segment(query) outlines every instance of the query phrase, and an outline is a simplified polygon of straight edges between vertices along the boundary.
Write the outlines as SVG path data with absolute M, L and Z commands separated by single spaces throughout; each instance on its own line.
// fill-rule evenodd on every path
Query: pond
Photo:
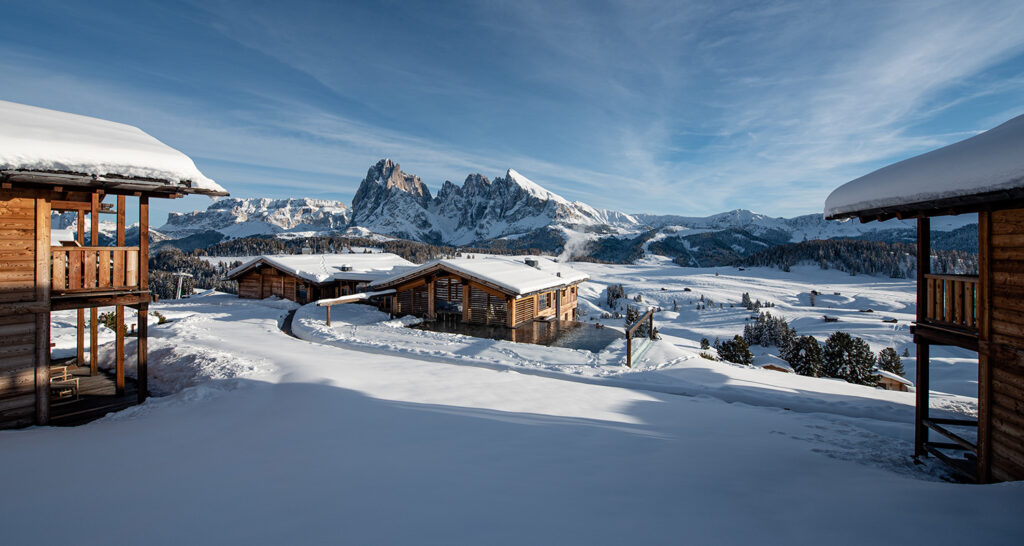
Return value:
M 566 348 L 586 350 L 596 353 L 601 351 L 614 341 L 623 338 L 624 333 L 611 329 L 597 327 L 591 324 L 573 321 L 532 321 L 514 328 L 502 326 L 467 324 L 454 320 L 424 321 L 411 327 L 418 329 L 429 331 L 460 334 L 475 337 Z

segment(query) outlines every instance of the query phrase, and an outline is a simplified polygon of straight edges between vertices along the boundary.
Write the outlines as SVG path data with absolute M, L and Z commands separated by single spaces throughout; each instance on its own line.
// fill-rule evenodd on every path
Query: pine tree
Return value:
M 904 377 L 905 371 L 899 355 L 893 347 L 887 347 L 879 352 L 877 361 L 879 369 Z
M 781 357 L 791 365 L 797 374 L 814 377 L 820 377 L 823 363 L 823 351 L 817 339 L 809 335 L 797 338 L 782 352 Z
M 706 350 L 710 349 L 710 343 L 707 337 L 700 339 L 700 347 L 702 350 Z
M 877 377 L 872 373 L 877 359 L 867 343 L 862 338 L 854 338 L 845 332 L 834 332 L 826 341 L 823 351 L 823 359 L 822 376 L 843 379 L 851 383 L 867 385 L 874 385 L 877 381 Z
M 750 351 L 747 343 L 741 336 L 737 335 L 730 341 L 723 342 L 716 344 L 716 349 L 719 357 L 723 360 L 739 364 L 749 365 L 753 363 L 753 355 Z

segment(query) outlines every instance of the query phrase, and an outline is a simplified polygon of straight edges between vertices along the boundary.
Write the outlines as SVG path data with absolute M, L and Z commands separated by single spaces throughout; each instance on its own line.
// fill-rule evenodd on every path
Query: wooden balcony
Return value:
M 917 288 L 926 290 L 927 302 L 924 312 L 924 322 L 919 321 L 914 330 L 915 335 L 921 336 L 932 343 L 958 346 L 977 351 L 979 293 L 977 276 L 932 274 L 925 275 L 926 286 Z
M 140 247 L 51 247 L 52 263 L 51 291 L 54 309 L 64 309 L 117 304 L 130 305 L 149 300 L 148 292 L 141 289 L 139 280 L 140 264 Z

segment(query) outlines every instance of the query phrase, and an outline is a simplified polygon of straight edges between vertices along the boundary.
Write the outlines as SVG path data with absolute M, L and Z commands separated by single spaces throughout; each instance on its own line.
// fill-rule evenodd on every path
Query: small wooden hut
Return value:
M 165 145 L 135 127 L 92 118 L 0 101 L 0 346 L 0 429 L 50 422 L 51 389 L 63 393 L 74 385 L 65 373 L 50 380 L 50 312 L 60 310 L 77 310 L 77 364 L 85 364 L 86 309 L 90 316 L 89 373 L 97 374 L 98 307 L 112 306 L 116 312 L 115 370 L 117 395 L 125 393 L 125 306 L 137 309 L 138 362 L 137 401 L 147 395 L 147 318 L 151 297 L 148 286 L 149 198 L 177 198 L 189 194 L 228 195 L 221 187 L 201 174 L 187 156 Z M 70 241 L 54 241 L 51 232 L 51 212 L 75 212 L 78 226 Z M 128 245 L 126 240 L 126 198 L 138 201 L 138 244 Z M 100 214 L 116 216 L 114 246 L 100 246 Z
M 894 218 L 917 218 L 917 318 L 912 330 L 917 349 L 915 456 L 934 455 L 972 479 L 982 482 L 1024 479 L 1024 279 L 1024 116 L 1020 116 L 984 133 L 946 147 L 885 167 L 837 188 L 826 200 L 825 215 L 829 219 L 858 218 L 864 222 Z M 978 353 L 978 420 L 937 418 L 929 415 L 929 348 L 933 345 L 952 345 Z M 976 215 L 979 228 L 979 271 L 968 275 L 932 274 L 930 217 L 961 214 Z M 965 426 L 977 432 L 963 433 Z
M 340 297 L 367 291 L 371 282 L 414 268 L 414 264 L 392 253 L 310 254 L 262 256 L 252 259 L 229 272 L 227 278 L 238 282 L 238 294 L 240 298 L 259 299 L 274 296 L 304 304 L 322 299 Z
M 910 387 L 913 387 L 913 383 L 897 374 L 892 373 L 884 370 L 875 370 L 874 373 L 878 379 L 877 387 L 881 389 L 895 391 L 908 392 Z
M 501 325 L 512 327 L 540 318 L 575 320 L 577 316 L 578 285 L 588 279 L 586 275 L 547 258 L 475 255 L 470 257 L 432 261 L 408 271 L 371 283 L 372 291 L 393 289 L 397 292 L 389 300 L 389 311 L 397 315 L 414 315 L 432 319 L 447 316 L 466 323 Z

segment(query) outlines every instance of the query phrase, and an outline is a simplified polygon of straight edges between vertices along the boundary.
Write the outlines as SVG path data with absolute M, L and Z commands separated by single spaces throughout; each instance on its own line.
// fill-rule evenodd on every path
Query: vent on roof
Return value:
M 556 276 L 559 277 L 563 276 L 562 275 L 560 271 L 558 272 L 556 272 Z
M 539 264 L 538 260 L 531 258 L 526 258 L 524 261 L 525 264 L 531 267 L 538 268 L 539 270 Z
M 352 269 L 354 268 L 350 265 L 348 264 L 344 264 L 339 267 L 339 271 L 346 272 L 354 270 Z
M 301 251 L 301 254 L 305 255 L 309 255 L 313 253 L 313 251 L 311 247 L 303 247 Z

